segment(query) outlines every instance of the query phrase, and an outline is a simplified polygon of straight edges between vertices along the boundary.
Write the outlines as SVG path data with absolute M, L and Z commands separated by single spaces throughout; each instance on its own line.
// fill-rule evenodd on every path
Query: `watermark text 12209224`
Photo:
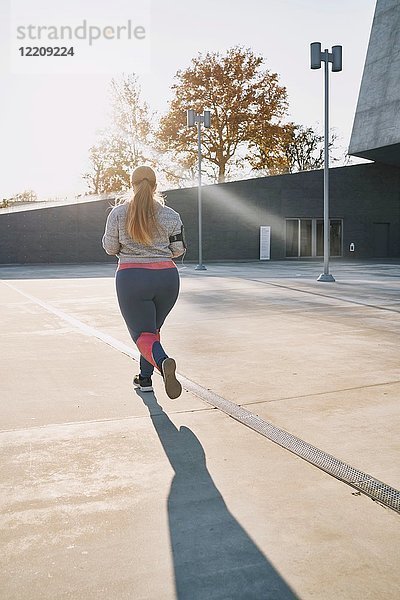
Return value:
M 61 57 L 74 56 L 75 52 L 73 47 L 54 47 L 50 46 L 46 47 L 30 46 L 20 47 L 19 52 L 21 56 L 30 57 L 47 57 L 51 56 L 56 57 Z

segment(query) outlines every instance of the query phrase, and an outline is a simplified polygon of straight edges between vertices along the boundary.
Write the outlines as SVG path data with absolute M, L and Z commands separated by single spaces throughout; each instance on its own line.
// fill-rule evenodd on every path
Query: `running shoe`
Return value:
M 152 392 L 153 390 L 151 377 L 146 377 L 142 378 L 139 373 L 139 375 L 134 376 L 133 382 L 134 386 L 139 387 L 141 392 Z
M 176 370 L 176 361 L 172 358 L 167 358 L 162 361 L 161 367 L 161 371 L 164 381 L 165 390 L 169 398 L 174 399 L 178 398 L 182 391 L 182 387 L 180 383 L 176 378 L 175 372 Z

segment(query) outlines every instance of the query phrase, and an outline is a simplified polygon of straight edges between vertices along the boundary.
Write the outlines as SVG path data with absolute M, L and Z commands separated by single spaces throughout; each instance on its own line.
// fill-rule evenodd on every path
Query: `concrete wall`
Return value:
M 323 170 L 317 171 L 248 180 L 205 187 L 203 191 L 203 245 L 204 260 L 223 259 L 259 259 L 259 225 L 271 225 L 271 259 L 285 259 L 286 218 L 323 218 Z M 344 220 L 343 244 L 345 257 L 374 258 L 374 223 L 390 223 L 390 235 L 389 256 L 400 257 L 400 169 L 373 163 L 333 169 L 330 172 L 330 217 Z M 191 251 L 187 258 L 197 258 L 197 189 L 182 189 L 167 193 L 168 203 L 181 214 L 190 239 Z M 355 242 L 357 252 L 349 253 L 349 244 Z
M 285 218 L 323 218 L 323 170 L 248 180 L 203 187 L 203 261 L 259 259 L 259 225 L 271 225 L 271 259 L 285 259 Z M 30 210 L 0 215 L 0 263 L 62 263 L 116 261 L 105 254 L 101 246 L 101 239 L 110 203 L 109 199 L 66 206 Z M 400 169 L 373 163 L 333 169 L 330 173 L 331 205 L 330 216 L 344 220 L 343 244 L 345 257 L 374 258 L 374 223 L 390 223 L 389 256 L 400 257 Z M 187 260 L 196 262 L 198 245 L 197 228 L 197 188 L 167 191 L 167 203 L 181 214 L 185 227 L 188 246 Z M 350 242 L 356 243 L 356 253 L 349 254 L 348 249 Z
M 400 165 L 400 81 L 399 77 L 400 69 L 400 54 L 398 50 L 400 46 L 400 0 L 377 0 L 377 3 L 369 43 L 359 96 L 349 150 L 350 154 L 381 161 L 390 164 Z
M 105 260 L 104 252 L 99 241 L 104 227 L 107 211 L 110 201 L 105 200 L 97 202 L 89 202 L 64 206 L 34 209 L 0 215 L 0 263 L 52 263 L 99 262 Z

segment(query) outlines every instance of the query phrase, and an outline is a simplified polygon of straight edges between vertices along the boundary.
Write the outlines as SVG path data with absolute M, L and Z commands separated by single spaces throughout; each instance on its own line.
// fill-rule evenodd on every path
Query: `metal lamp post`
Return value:
M 325 62 L 325 121 L 324 144 L 324 272 L 318 277 L 318 281 L 327 282 L 335 282 L 334 277 L 330 274 L 329 269 L 330 239 L 329 209 L 329 71 L 328 67 L 330 61 L 332 64 L 332 72 L 337 72 L 342 70 L 342 46 L 338 45 L 332 47 L 331 53 L 326 49 L 321 53 L 321 42 L 311 43 L 311 69 L 317 69 L 321 68 L 321 62 Z
M 211 118 L 210 111 L 205 110 L 203 114 L 197 114 L 193 109 L 187 110 L 187 126 L 189 127 L 197 125 L 198 137 L 198 227 L 199 249 L 199 264 L 194 268 L 197 270 L 206 270 L 206 267 L 202 263 L 202 208 L 201 185 L 201 124 L 202 122 L 207 129 L 211 126 Z

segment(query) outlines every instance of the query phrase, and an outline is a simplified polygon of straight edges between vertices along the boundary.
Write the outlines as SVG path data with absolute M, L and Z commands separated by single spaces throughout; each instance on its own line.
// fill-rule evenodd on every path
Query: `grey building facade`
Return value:
M 260 256 L 260 226 L 271 226 L 271 260 L 300 258 L 305 259 L 320 258 L 323 254 L 323 170 L 287 175 L 265 177 L 203 187 L 203 261 L 228 260 L 257 260 Z M 376 163 L 332 169 L 330 177 L 331 193 L 331 254 L 338 257 L 371 258 L 400 257 L 400 168 Z M 0 215 L 0 263 L 67 263 L 116 261 L 104 253 L 101 243 L 106 218 L 112 202 L 107 199 L 70 205 L 4 214 Z M 165 202 L 181 214 L 185 227 L 188 245 L 187 260 L 196 262 L 198 257 L 197 200 L 197 187 L 167 191 Z M 354 251 L 350 252 L 350 244 L 354 244 Z
M 400 166 L 400 10 L 400 0 L 377 0 L 358 101 L 349 149 L 351 155 Z

